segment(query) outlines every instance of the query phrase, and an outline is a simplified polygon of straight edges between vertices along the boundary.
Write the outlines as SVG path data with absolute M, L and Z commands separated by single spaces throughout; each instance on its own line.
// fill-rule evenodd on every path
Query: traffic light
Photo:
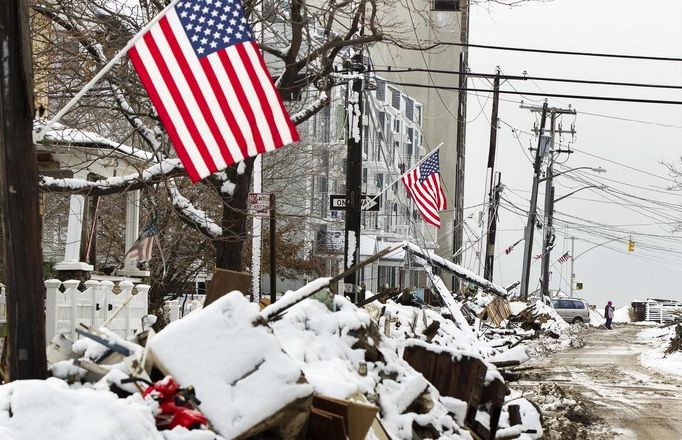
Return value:
M 583 283 L 581 282 L 577 282 L 576 285 L 576 290 L 582 290 L 583 288 Z
M 635 246 L 635 242 L 631 240 L 628 241 L 628 246 L 627 248 L 628 252 L 634 252 Z

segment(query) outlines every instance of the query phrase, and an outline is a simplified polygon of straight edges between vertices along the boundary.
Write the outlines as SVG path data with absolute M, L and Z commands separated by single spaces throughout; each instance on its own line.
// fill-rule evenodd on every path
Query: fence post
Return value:
M 90 300 L 90 325 L 94 328 L 96 328 L 96 317 L 97 313 L 96 306 L 96 298 L 99 285 L 99 282 L 95 280 L 89 280 L 84 283 L 86 287 L 86 291 L 82 294 L 89 296 Z
M 77 311 L 78 287 L 81 281 L 75 280 L 66 280 L 62 283 L 66 287 L 65 294 L 66 300 L 70 299 L 70 321 L 71 335 L 72 341 L 76 342 L 77 335 L 75 331 L 77 318 L 76 309 Z
M 49 279 L 44 282 L 46 289 L 46 339 L 49 344 L 52 341 L 57 331 L 57 296 L 59 293 L 58 289 L 63 283 L 57 279 Z
M 148 314 L 148 293 L 152 286 L 145 284 L 139 284 L 136 287 L 137 293 L 136 297 L 134 301 L 138 302 L 139 304 L 144 305 L 142 316 L 140 316 L 140 322 L 138 323 L 140 326 L 140 331 L 142 331 L 142 317 Z
M 119 283 L 119 287 L 121 288 L 121 293 L 119 294 L 122 299 L 124 304 L 127 299 L 129 295 L 134 295 L 133 291 L 134 285 L 132 281 L 128 280 L 124 280 Z M 128 338 L 130 335 L 131 313 L 130 303 L 124 307 L 125 327 L 125 338 Z

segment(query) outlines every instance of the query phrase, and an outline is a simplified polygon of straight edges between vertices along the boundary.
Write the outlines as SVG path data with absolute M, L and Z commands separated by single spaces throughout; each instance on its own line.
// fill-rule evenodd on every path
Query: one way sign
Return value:
M 362 202 L 362 211 L 366 211 L 377 212 L 380 210 L 380 204 L 381 198 L 374 195 L 363 194 L 361 204 Z M 330 206 L 330 210 L 338 210 L 336 211 L 346 210 L 346 195 L 330 195 L 329 198 Z

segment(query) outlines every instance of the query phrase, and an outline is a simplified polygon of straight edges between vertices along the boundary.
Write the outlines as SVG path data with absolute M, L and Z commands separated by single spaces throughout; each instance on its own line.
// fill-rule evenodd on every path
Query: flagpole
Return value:
M 56 123 L 98 82 L 109 72 L 114 65 L 118 63 L 137 42 L 153 26 L 170 10 L 181 0 L 172 0 L 166 7 L 149 22 L 118 52 L 76 95 L 54 116 L 45 124 L 35 138 L 35 142 L 42 142 L 47 131 Z
M 392 187 L 396 183 L 401 180 L 402 177 L 410 171 L 416 168 L 438 150 L 444 143 L 440 143 L 437 147 L 432 150 L 431 152 L 419 161 L 412 167 L 399 176 L 399 177 L 387 185 L 378 193 L 373 197 L 369 199 L 364 203 L 370 203 L 377 199 L 378 197 Z

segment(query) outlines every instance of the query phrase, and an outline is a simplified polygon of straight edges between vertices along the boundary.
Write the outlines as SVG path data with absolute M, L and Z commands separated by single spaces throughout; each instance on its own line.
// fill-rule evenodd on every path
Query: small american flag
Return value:
M 570 260 L 572 258 L 567 251 L 565 254 L 561 256 L 558 260 L 559 263 L 563 263 Z
M 154 241 L 159 232 L 157 225 L 157 217 L 155 216 L 146 226 L 138 238 L 125 255 L 124 259 L 136 259 L 139 263 L 146 262 L 151 260 Z
M 439 158 L 438 151 L 435 151 L 417 166 L 403 175 L 401 179 L 411 197 L 414 201 L 422 215 L 425 221 L 437 227 L 440 227 L 440 218 L 439 211 L 446 208 L 446 199 L 441 185 L 439 171 Z
M 240 0 L 181 0 L 162 17 L 130 50 L 128 54 L 166 129 L 167 133 L 190 177 L 194 182 L 239 161 L 280 147 L 299 140 L 298 134 L 269 75 L 260 51 L 245 17 Z
M 520 243 L 520 242 L 524 240 L 522 238 L 515 243 L 510 246 L 506 249 L 505 250 L 505 254 L 508 255 L 513 251 L 514 247 Z

